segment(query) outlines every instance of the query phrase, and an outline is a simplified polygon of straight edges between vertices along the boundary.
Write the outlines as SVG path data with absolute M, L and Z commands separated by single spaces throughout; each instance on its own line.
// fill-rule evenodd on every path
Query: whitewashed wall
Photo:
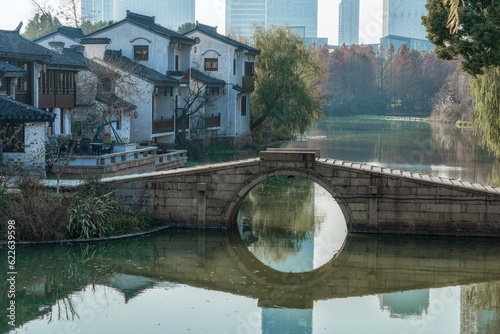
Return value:
M 241 98 L 242 94 L 232 88 L 235 85 L 242 86 L 242 77 L 244 74 L 244 63 L 247 56 L 243 52 L 237 53 L 235 46 L 228 44 L 203 33 L 199 31 L 194 31 L 186 35 L 192 38 L 199 37 L 200 43 L 196 45 L 196 50 L 192 47 L 191 58 L 192 66 L 208 75 L 226 81 L 226 94 L 221 100 L 216 103 L 221 113 L 221 128 L 217 135 L 232 137 L 246 136 L 250 134 L 250 95 L 247 93 L 247 111 L 246 116 L 241 116 Z M 218 71 L 204 71 L 204 58 L 218 58 Z M 233 74 L 233 59 L 237 60 L 236 74 Z
M 24 136 L 25 142 L 25 146 L 24 153 L 3 153 L 3 159 L 11 163 L 18 164 L 22 164 L 23 168 L 30 173 L 44 177 L 46 176 L 45 169 L 45 154 L 46 122 L 38 122 L 36 123 L 25 123 L 25 132 Z

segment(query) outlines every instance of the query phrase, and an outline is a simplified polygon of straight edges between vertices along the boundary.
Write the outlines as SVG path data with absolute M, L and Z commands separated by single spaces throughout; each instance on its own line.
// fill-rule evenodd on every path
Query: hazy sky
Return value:
M 381 36 L 382 8 L 382 0 L 360 0 L 360 42 L 365 43 L 378 43 Z M 341 0 L 318 0 L 318 37 L 329 37 L 329 44 L 337 44 L 338 40 L 338 6 Z M 29 19 L 33 14 L 33 8 L 31 4 L 31 0 L 0 0 L 2 4 L 2 10 L 0 13 L 0 29 L 8 30 L 12 30 L 16 28 L 19 22 L 23 21 L 25 26 Z M 204 24 L 215 25 L 219 27 L 218 31 L 224 33 L 225 9 L 225 0 L 196 0 L 196 19 Z

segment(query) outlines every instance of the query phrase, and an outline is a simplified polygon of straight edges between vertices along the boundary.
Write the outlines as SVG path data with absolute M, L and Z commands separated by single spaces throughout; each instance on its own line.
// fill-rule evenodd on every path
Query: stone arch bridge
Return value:
M 452 179 L 430 176 L 412 172 L 348 162 L 320 157 L 320 150 L 282 149 L 269 149 L 260 153 L 258 158 L 165 171 L 103 179 L 114 190 L 117 201 L 125 208 L 143 207 L 153 210 L 155 219 L 180 227 L 209 228 L 219 228 L 226 229 L 236 222 L 239 207 L 250 190 L 265 179 L 280 175 L 296 176 L 309 179 L 325 188 L 338 203 L 344 214 L 348 232 L 468 236 L 491 236 L 500 237 L 500 189 Z

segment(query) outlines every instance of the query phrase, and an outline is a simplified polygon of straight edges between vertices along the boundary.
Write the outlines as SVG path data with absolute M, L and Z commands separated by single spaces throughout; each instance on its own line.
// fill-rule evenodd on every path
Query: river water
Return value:
M 500 333 L 500 245 L 499 240 L 360 235 L 346 234 L 344 217 L 337 205 L 324 189 L 308 180 L 284 176 L 266 180 L 251 191 L 241 208 L 237 226 L 228 231 L 167 230 L 148 236 L 104 243 L 61 245 L 18 246 L 16 250 L 16 327 L 11 327 L 4 311 L 0 320 L 0 333 L 389 333 Z M 323 156 L 339 159 L 414 170 L 426 173 L 484 183 L 498 163 L 483 150 L 476 139 L 467 131 L 415 122 L 360 120 L 334 118 L 323 121 L 311 129 L 306 136 L 287 146 L 320 148 Z M 2 311 L 8 308 L 7 290 L 10 284 L 4 279 L 0 284 Z M 6 261 L 2 261 L 0 271 L 7 273 Z M 8 253 L 2 247 L 0 255 L 6 259 Z

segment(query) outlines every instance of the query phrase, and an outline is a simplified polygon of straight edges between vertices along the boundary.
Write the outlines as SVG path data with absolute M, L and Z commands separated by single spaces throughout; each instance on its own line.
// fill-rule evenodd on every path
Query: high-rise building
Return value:
M 101 21 L 119 21 L 125 18 L 127 10 L 144 15 L 155 17 L 155 22 L 167 28 L 174 30 L 186 22 L 195 22 L 195 0 L 82 0 L 82 16 L 84 20 L 88 20 L 93 23 Z
M 421 17 L 427 14 L 425 7 L 426 0 L 384 0 L 383 5 L 383 17 L 382 36 L 393 35 L 401 36 L 419 39 L 425 39 L 426 35 L 425 28 L 422 24 Z
M 226 34 L 232 32 L 248 37 L 252 37 L 252 24 L 263 24 L 267 27 L 272 25 L 290 27 L 293 31 L 298 32 L 303 38 L 317 38 L 318 4 L 318 0 L 226 0 Z
M 435 47 L 426 39 L 426 33 L 425 28 L 422 24 L 422 16 L 426 15 L 426 10 L 425 8 L 426 0 L 384 0 L 383 5 L 383 19 L 381 44 L 386 47 L 392 42 L 396 51 L 401 44 L 406 44 L 410 49 L 424 50 L 428 51 Z
M 266 24 L 267 9 L 267 0 L 226 0 L 226 34 L 231 33 L 242 34 L 240 35 L 248 37 L 252 36 L 252 24 Z
M 339 6 L 339 30 L 338 41 L 339 45 L 344 45 L 342 44 L 350 45 L 359 43 L 359 0 L 342 0 Z

